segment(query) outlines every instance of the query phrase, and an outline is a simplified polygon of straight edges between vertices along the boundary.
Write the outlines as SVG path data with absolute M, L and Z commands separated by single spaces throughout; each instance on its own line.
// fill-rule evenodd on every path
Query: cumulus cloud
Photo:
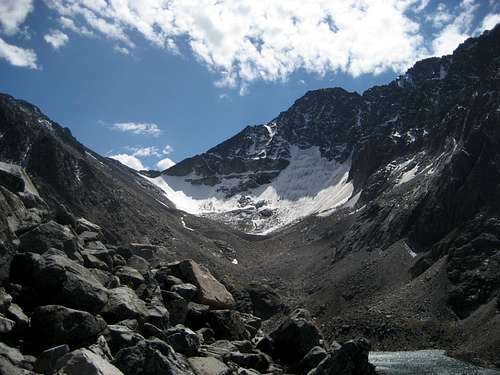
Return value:
M 132 155 L 126 154 L 117 154 L 115 155 L 111 155 L 110 158 L 114 159 L 127 166 L 138 171 L 140 170 L 144 170 L 146 169 L 140 160 L 136 157 Z
M 4 59 L 12 65 L 20 67 L 25 67 L 33 69 L 37 69 L 37 57 L 34 51 L 30 49 L 26 49 L 10 44 L 6 42 L 0 37 L 0 59 Z
M 33 9 L 33 0 L 0 0 L 0 28 L 5 34 L 10 35 L 16 34 L 19 30 L 19 26 L 24 22 L 27 16 Z
M 163 150 L 162 153 L 165 155 L 167 155 L 173 152 L 174 150 L 172 146 L 170 145 L 166 145 Z
M 463 0 L 458 7 L 458 14 L 448 13 L 449 17 L 445 17 L 442 19 L 453 20 L 441 29 L 432 43 L 433 55 L 440 56 L 452 53 L 457 46 L 472 35 L 471 29 L 475 11 L 478 9 L 478 4 L 476 4 L 474 0 Z
M 256 80 L 271 81 L 285 80 L 294 72 L 300 69 L 320 75 L 340 71 L 356 76 L 366 73 L 377 74 L 389 69 L 400 72 L 426 53 L 419 31 L 419 25 L 409 17 L 406 13 L 422 11 L 429 1 L 417 0 L 372 0 L 368 1 L 350 0 L 319 0 L 307 2 L 300 0 L 239 1 L 227 0 L 173 0 L 166 2 L 162 0 L 134 1 L 119 0 L 97 1 L 45 0 L 48 6 L 66 20 L 69 27 L 90 29 L 124 45 L 129 49 L 135 47 L 129 36 L 133 32 L 137 32 L 153 44 L 178 54 L 178 42 L 188 39 L 188 44 L 196 58 L 218 74 L 218 85 L 226 87 L 240 87 L 244 93 L 248 84 Z
M 65 45 L 69 41 L 69 37 L 66 34 L 59 30 L 50 30 L 50 32 L 44 36 L 44 40 L 49 44 L 55 49 L 58 49 Z
M 138 135 L 150 135 L 148 136 L 158 137 L 162 132 L 158 125 L 154 123 L 149 123 L 127 122 L 122 123 L 115 123 L 112 127 L 112 129 L 117 130 L 123 132 L 127 132 Z
M 169 158 L 165 158 L 157 162 L 156 166 L 162 171 L 167 169 L 171 167 L 176 164 L 174 161 Z
M 491 14 L 488 14 L 483 20 L 480 27 L 479 26 L 478 32 L 484 32 L 482 31 L 493 29 L 499 22 L 500 24 L 500 13 L 495 13 Z

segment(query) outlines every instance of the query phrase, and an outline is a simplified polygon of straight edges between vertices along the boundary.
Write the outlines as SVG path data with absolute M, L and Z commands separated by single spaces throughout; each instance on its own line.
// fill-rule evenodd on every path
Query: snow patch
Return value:
M 348 179 L 350 167 L 350 161 L 343 163 L 338 163 L 334 160 L 330 161 L 322 157 L 319 148 L 315 146 L 307 149 L 301 149 L 296 146 L 290 146 L 290 163 L 272 182 L 249 190 L 242 194 L 227 197 L 225 193 L 241 181 L 237 178 L 221 178 L 221 182 L 215 186 L 201 185 L 194 185 L 189 182 L 202 177 L 191 174 L 183 177 L 163 175 L 155 178 L 144 177 L 162 189 L 166 197 L 179 209 L 195 215 L 209 215 L 235 212 L 251 216 L 255 228 L 249 232 L 257 234 L 266 234 L 296 221 L 303 217 L 329 210 L 340 206 L 348 201 L 353 192 L 353 185 Z M 267 216 L 262 216 L 258 214 L 265 209 L 273 214 Z M 257 210 L 257 202 L 261 205 Z
M 183 225 L 184 228 L 190 231 L 194 231 L 194 229 L 187 226 L 184 220 L 184 218 L 182 215 L 180 219 L 182 225 Z
M 231 263 L 235 265 L 238 265 L 239 263 L 237 259 L 235 258 L 234 258 Z
M 400 179 L 398 181 L 397 185 L 400 185 L 408 182 L 415 178 L 417 174 L 418 169 L 418 165 L 406 172 L 404 172 Z

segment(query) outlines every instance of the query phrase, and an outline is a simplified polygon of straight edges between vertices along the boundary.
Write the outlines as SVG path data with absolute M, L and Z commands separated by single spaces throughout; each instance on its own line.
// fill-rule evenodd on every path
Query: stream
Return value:
M 376 366 L 376 370 L 382 374 L 429 375 L 500 375 L 500 370 L 487 369 L 475 366 L 446 356 L 444 350 L 422 350 L 420 351 L 382 352 L 371 352 L 369 358 L 370 362 Z

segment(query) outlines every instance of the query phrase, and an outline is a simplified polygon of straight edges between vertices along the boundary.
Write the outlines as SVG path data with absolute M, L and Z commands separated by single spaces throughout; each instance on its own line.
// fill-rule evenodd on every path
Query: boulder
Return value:
M 11 173 L 4 169 L 0 169 L 0 185 L 3 186 L 13 193 L 21 192 L 25 190 L 25 183 L 21 175 L 15 173 Z
M 105 330 L 107 326 L 104 320 L 99 316 L 94 316 L 88 312 L 71 309 L 62 306 L 54 305 L 49 305 L 36 308 L 31 317 L 31 329 L 33 335 L 44 349 L 60 345 L 66 344 L 73 348 L 78 348 L 93 343 L 101 333 Z
M 191 302 L 188 305 L 188 310 L 185 325 L 190 327 L 195 330 L 206 326 L 207 322 L 207 317 L 210 310 L 209 306 Z
M 126 266 L 122 266 L 115 270 L 115 275 L 119 278 L 122 285 L 126 285 L 134 289 L 138 288 L 140 285 L 145 283 L 145 280 L 142 274 L 134 268 Z
M 309 351 L 300 362 L 293 370 L 292 372 L 300 374 L 307 374 L 311 370 L 317 367 L 328 355 L 325 349 L 319 346 L 316 346 Z
M 126 375 L 156 375 L 160 374 L 179 375 L 185 375 L 192 374 L 189 365 L 185 362 L 181 356 L 177 355 L 169 345 L 157 339 L 152 339 L 139 342 L 136 346 L 121 349 L 116 355 L 113 364 L 121 370 Z
M 11 304 L 5 313 L 5 316 L 15 322 L 15 328 L 16 332 L 22 333 L 28 328 L 29 324 L 29 319 L 20 306 L 16 304 Z
M 181 284 L 174 285 L 171 287 L 171 291 L 178 294 L 183 297 L 186 301 L 190 302 L 197 294 L 198 293 L 198 289 L 195 285 L 188 283 L 183 283 Z
M 163 330 L 169 328 L 170 315 L 168 310 L 164 306 L 158 305 L 148 306 L 147 311 L 146 322 L 151 324 Z
M 0 335 L 4 335 L 9 333 L 14 329 L 15 323 L 14 321 L 5 317 L 1 315 L 0 316 Z
M 107 303 L 102 309 L 101 313 L 108 323 L 115 323 L 125 319 L 137 319 L 143 322 L 148 314 L 148 311 L 146 305 L 143 301 L 139 299 L 133 290 L 125 286 L 116 288 L 109 290 L 109 298 Z
M 250 335 L 246 329 L 244 321 L 241 319 L 241 315 L 237 311 L 231 310 L 211 310 L 207 315 L 207 320 L 210 326 L 214 330 L 216 339 L 241 340 L 250 339 Z
M 253 314 L 254 315 L 265 320 L 269 318 L 283 309 L 283 304 L 280 297 L 273 289 L 268 286 L 256 283 L 252 283 L 247 289 L 251 302 L 252 302 Z
M 8 309 L 10 306 L 12 302 L 12 296 L 6 292 L 4 288 L 0 288 L 0 313 L 5 313 Z
M 88 269 L 97 280 L 106 288 L 111 288 L 109 289 L 115 288 L 120 286 L 120 280 L 115 276 L 111 273 L 105 270 L 94 268 L 90 268 Z
M 321 333 L 316 326 L 312 323 L 310 313 L 304 309 L 297 309 L 289 316 L 285 320 L 279 327 L 270 334 L 272 340 L 274 345 L 274 355 L 286 363 L 295 363 L 301 360 L 313 347 L 322 345 L 323 341 Z
M 68 353 L 60 358 L 57 362 L 52 375 L 124 375 L 121 371 L 104 359 L 91 351 L 87 349 L 81 349 Z
M 364 339 L 358 339 L 349 341 L 340 347 L 329 353 L 327 357 L 321 361 L 319 365 L 308 373 L 308 375 L 328 375 L 332 374 L 345 375 L 376 375 L 375 367 L 367 361 L 370 348 L 370 345 L 368 341 Z
M 249 369 L 254 369 L 262 373 L 266 373 L 268 369 L 271 362 L 268 356 L 262 353 L 248 353 L 234 352 L 230 352 L 224 356 L 224 362 L 232 362 L 241 367 Z
M 173 325 L 184 324 L 187 316 L 188 308 L 188 302 L 178 294 L 173 292 L 162 291 L 162 295 L 165 305 L 169 312 L 170 316 L 170 323 Z
M 0 343 L 0 375 L 26 375 L 26 371 L 23 366 L 25 359 L 19 350 L 8 346 L 1 342 Z
M 127 261 L 127 266 L 133 268 L 138 271 L 142 274 L 147 274 L 150 268 L 150 266 L 149 262 L 145 259 L 141 257 L 136 255 L 132 255 Z
M 58 304 L 92 313 L 98 313 L 108 301 L 108 292 L 89 270 L 75 262 L 63 256 L 57 255 L 46 255 L 34 260 L 32 278 L 34 287 L 40 294 L 41 300 L 47 303 Z
M 230 308 L 235 304 L 235 300 L 231 294 L 206 268 L 199 265 L 192 260 L 184 260 L 178 264 L 178 268 L 182 275 L 182 278 L 192 284 L 196 285 L 199 289 L 195 301 L 196 302 L 207 305 L 214 309 L 225 309 Z
M 47 374 L 52 372 L 56 365 L 57 360 L 66 354 L 70 352 L 70 349 L 68 345 L 60 345 L 55 347 L 47 349 L 40 354 L 37 359 L 34 366 L 34 370 L 39 373 Z
M 87 268 L 93 268 L 108 271 L 110 270 L 110 267 L 104 262 L 97 257 L 89 251 L 88 251 L 83 250 L 81 254 L 83 259 L 84 265 Z
M 79 234 L 83 233 L 87 231 L 90 232 L 94 232 L 101 233 L 101 228 L 99 225 L 95 224 L 84 218 L 80 218 L 77 220 L 76 227 L 76 233 Z
M 75 228 L 77 223 L 76 219 L 72 213 L 62 204 L 57 204 L 56 202 L 56 206 L 54 214 L 55 218 L 55 219 L 59 224 L 64 225 L 69 225 Z
M 188 362 L 191 367 L 196 375 L 230 375 L 232 372 L 226 364 L 219 360 L 213 357 L 192 357 L 188 358 Z
M 183 354 L 187 356 L 195 356 L 198 352 L 200 345 L 200 340 L 197 334 L 190 329 L 180 325 L 170 328 L 167 332 L 167 338 L 166 342 L 177 352 Z
M 49 221 L 23 234 L 19 238 L 20 242 L 19 251 L 28 252 L 33 252 L 41 254 L 51 248 L 56 248 L 64 251 L 70 259 L 78 260 L 79 259 L 78 255 L 79 247 L 77 238 L 68 227 L 59 224 L 54 221 Z
M 138 343 L 146 339 L 141 335 L 128 327 L 120 325 L 108 325 L 107 342 L 113 355 L 121 349 L 129 347 L 134 346 Z

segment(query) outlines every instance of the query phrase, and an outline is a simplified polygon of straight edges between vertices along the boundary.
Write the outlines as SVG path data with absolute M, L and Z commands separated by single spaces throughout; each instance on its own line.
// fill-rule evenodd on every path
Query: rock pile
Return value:
M 204 267 L 191 260 L 168 263 L 153 262 L 154 254 L 148 246 L 115 246 L 106 242 L 100 227 L 84 218 L 76 218 L 61 206 L 53 213 L 38 195 L 31 197 L 28 206 L 23 199 L 22 183 L 4 173 L 4 186 L 0 186 L 0 203 L 4 209 L 2 217 L 7 224 L 2 227 L 2 246 L 9 250 L 1 254 L 3 268 L 0 291 L 0 375 L 35 374 L 76 375 L 154 375 L 158 374 L 187 375 L 257 375 L 262 373 L 335 374 L 365 375 L 375 373 L 368 361 L 369 344 L 362 340 L 330 345 L 326 343 L 307 310 L 298 309 L 284 319 L 274 331 L 264 334 L 261 329 L 262 318 L 236 309 L 237 303 L 227 288 Z M 255 304 L 250 311 L 269 319 L 276 296 L 253 285 L 251 292 Z

